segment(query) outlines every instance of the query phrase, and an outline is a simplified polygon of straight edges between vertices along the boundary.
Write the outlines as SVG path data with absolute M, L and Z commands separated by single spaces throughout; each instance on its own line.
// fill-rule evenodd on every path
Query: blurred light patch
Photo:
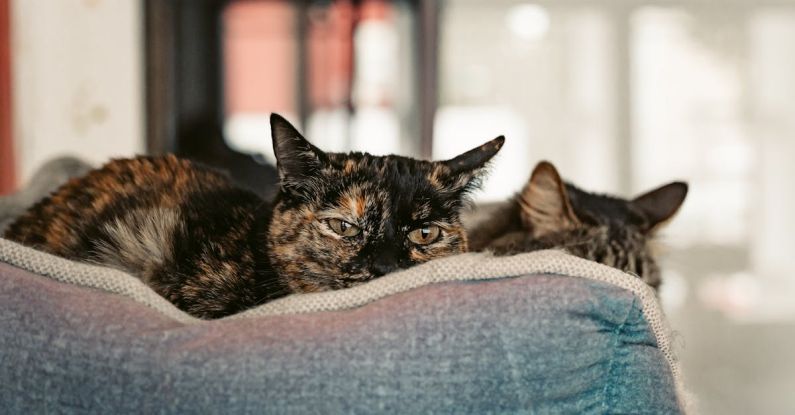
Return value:
M 511 109 L 497 106 L 465 106 L 457 107 L 452 106 L 439 109 L 435 118 L 433 152 L 433 158 L 437 160 L 449 159 L 501 135 L 507 137 L 504 146 L 491 163 L 491 167 L 480 191 L 474 196 L 478 202 L 492 202 L 504 200 L 519 190 L 528 179 L 535 160 L 527 159 L 530 149 L 527 127 L 522 117 Z
M 373 106 L 365 106 L 358 110 L 353 119 L 352 126 L 352 135 L 351 150 L 356 151 L 368 152 L 377 155 L 385 155 L 401 153 L 400 148 L 400 123 L 398 118 L 396 112 L 388 108 Z
M 506 25 L 513 34 L 519 38 L 526 41 L 533 41 L 543 39 L 549 30 L 550 24 L 550 18 L 549 14 L 545 8 L 536 4 L 528 3 L 520 4 L 510 8 L 506 16 Z
M 761 299 L 761 290 L 759 279 L 745 272 L 738 272 L 727 278 L 720 276 L 712 276 L 700 285 L 698 292 L 699 299 L 707 308 L 719 311 L 732 318 L 741 320 L 748 319 L 757 308 Z
M 354 101 L 359 105 L 386 105 L 392 102 L 395 88 L 398 84 L 398 70 L 399 66 L 398 57 L 399 37 L 394 23 L 380 20 L 366 20 L 358 26 L 355 33 L 355 76 L 353 88 Z
M 269 118 L 271 113 L 238 113 L 228 116 L 224 124 L 224 134 L 226 143 L 231 149 L 243 153 L 261 155 L 264 159 L 273 164 L 276 162 L 272 146 L 271 132 Z M 286 113 L 280 113 L 286 118 L 301 131 L 300 124 L 294 114 Z
M 660 287 L 659 292 L 660 299 L 664 309 L 668 312 L 673 312 L 680 309 L 685 305 L 688 295 L 688 282 L 682 273 L 669 269 L 665 269 L 662 274 L 662 279 L 663 283 Z
M 331 152 L 346 152 L 350 150 L 350 122 L 351 116 L 346 108 L 339 108 L 320 109 L 311 113 L 307 121 L 305 136 L 324 151 Z M 316 140 L 315 137 L 322 137 L 322 140 Z

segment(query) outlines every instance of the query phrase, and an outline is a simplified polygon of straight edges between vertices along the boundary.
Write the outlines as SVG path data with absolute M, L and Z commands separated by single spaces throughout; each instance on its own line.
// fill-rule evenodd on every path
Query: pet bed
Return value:
M 113 270 L 65 260 L 0 239 L 0 405 L 6 413 L 74 412 L 109 413 L 561 413 L 684 413 L 685 401 L 678 366 L 672 353 L 669 333 L 653 291 L 636 278 L 617 270 L 551 250 L 498 259 L 484 254 L 469 254 L 437 260 L 345 290 L 288 297 L 220 320 L 202 321 L 183 313 L 132 276 Z

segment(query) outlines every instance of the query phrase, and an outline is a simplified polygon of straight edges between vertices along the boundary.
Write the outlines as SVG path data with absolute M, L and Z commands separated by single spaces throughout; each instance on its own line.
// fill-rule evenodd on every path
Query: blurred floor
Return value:
M 686 299 L 681 306 L 668 312 L 670 322 L 675 332 L 675 349 L 682 363 L 688 389 L 696 396 L 698 413 L 730 415 L 735 414 L 795 414 L 795 359 L 791 356 L 795 347 L 795 321 L 782 320 L 766 322 L 762 320 L 745 322 L 729 316 L 708 306 L 697 292 L 708 277 L 698 277 L 696 272 L 690 272 Z

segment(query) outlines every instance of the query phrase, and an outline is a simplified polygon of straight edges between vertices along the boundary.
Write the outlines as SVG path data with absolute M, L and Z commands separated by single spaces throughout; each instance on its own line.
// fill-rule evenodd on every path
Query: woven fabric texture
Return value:
M 180 333 L 191 332 L 202 333 L 197 348 L 208 342 L 207 336 L 212 337 L 221 333 L 232 341 L 243 341 L 243 350 L 251 351 L 254 346 L 246 345 L 242 334 L 236 334 L 236 328 L 248 333 L 260 324 L 284 324 L 284 330 L 277 330 L 279 335 L 291 338 L 294 346 L 304 351 L 301 358 L 306 360 L 286 358 L 280 355 L 278 360 L 300 365 L 296 362 L 307 361 L 309 372 L 297 377 L 312 383 L 312 377 L 322 373 L 333 376 L 336 371 L 345 372 L 339 365 L 329 369 L 329 362 L 343 361 L 352 359 L 361 364 L 377 366 L 381 372 L 371 374 L 374 384 L 378 385 L 379 376 L 397 376 L 393 373 L 384 371 L 384 362 L 363 361 L 355 346 L 349 344 L 337 345 L 343 349 L 335 349 L 334 356 L 319 366 L 313 366 L 312 360 L 322 355 L 325 346 L 317 346 L 324 336 L 330 336 L 338 341 L 339 332 L 329 333 L 323 324 L 334 325 L 328 321 L 346 321 L 351 325 L 337 329 L 345 331 L 353 328 L 352 338 L 364 335 L 355 328 L 369 327 L 378 331 L 378 326 L 386 336 L 399 336 L 391 339 L 400 345 L 399 334 L 404 329 L 406 337 L 416 336 L 417 332 L 426 333 L 421 338 L 427 340 L 427 336 L 462 336 L 466 339 L 462 345 L 444 343 L 455 339 L 440 339 L 447 351 L 456 353 L 456 360 L 447 355 L 447 364 L 455 364 L 476 372 L 483 370 L 482 376 L 489 378 L 488 366 L 495 364 L 496 357 L 482 351 L 483 364 L 467 360 L 479 355 L 480 351 L 476 344 L 465 343 L 483 341 L 479 337 L 474 339 L 460 333 L 441 331 L 433 334 L 429 327 L 444 328 L 444 314 L 449 313 L 451 319 L 469 315 L 468 322 L 473 324 L 472 330 L 480 330 L 484 335 L 497 329 L 503 342 L 507 335 L 503 328 L 490 327 L 501 317 L 492 314 L 497 311 L 511 315 L 505 320 L 517 325 L 516 330 L 550 330 L 557 335 L 564 335 L 534 318 L 544 316 L 547 322 L 560 318 L 567 321 L 566 325 L 572 325 L 586 331 L 594 342 L 594 350 L 604 351 L 605 355 L 592 355 L 582 351 L 564 359 L 573 359 L 572 364 L 576 364 L 578 357 L 589 356 L 594 362 L 581 362 L 584 369 L 593 366 L 594 372 L 589 375 L 607 379 L 605 385 L 595 389 L 590 396 L 583 391 L 583 396 L 599 397 L 595 400 L 579 399 L 569 409 L 592 408 L 597 414 L 606 409 L 605 402 L 611 402 L 607 406 L 614 409 L 621 408 L 623 397 L 631 395 L 630 391 L 643 391 L 647 394 L 649 385 L 654 385 L 654 390 L 666 388 L 665 377 L 670 377 L 670 388 L 674 395 L 675 406 L 682 410 L 684 396 L 678 363 L 671 348 L 670 332 L 653 291 L 635 277 L 602 265 L 574 257 L 558 251 L 543 251 L 502 258 L 496 258 L 486 254 L 469 254 L 437 260 L 400 272 L 389 275 L 360 286 L 344 290 L 287 297 L 252 309 L 234 316 L 211 322 L 202 321 L 189 316 L 155 293 L 137 279 L 120 271 L 74 262 L 36 251 L 0 238 L 0 261 L 37 277 L 27 277 L 11 272 L 17 279 L 9 278 L 8 284 L 17 284 L 14 289 L 24 293 L 28 288 L 28 282 L 33 285 L 44 284 L 39 291 L 52 294 L 56 282 L 69 284 L 68 289 L 80 295 L 87 290 L 77 287 L 88 287 L 108 293 L 122 295 L 130 299 L 123 302 L 112 299 L 117 297 L 102 293 L 95 294 L 102 295 L 97 301 L 115 301 L 122 305 L 114 313 L 136 309 L 147 310 L 139 317 L 156 326 L 148 328 L 157 331 L 169 326 Z M 399 376 L 412 376 L 412 385 L 427 376 L 428 388 L 435 383 L 444 390 L 457 382 L 469 388 L 473 385 L 453 375 L 454 368 L 447 368 L 440 373 L 437 368 L 424 372 L 420 366 L 414 369 L 402 367 Z M 430 301 L 419 301 L 419 305 L 406 306 L 407 310 L 416 307 L 417 316 L 434 315 L 433 309 L 439 315 L 435 318 L 417 317 L 421 328 L 400 326 L 411 320 L 401 319 L 402 304 L 411 304 L 430 295 Z M 419 357 L 408 354 L 411 359 L 403 360 L 398 356 L 406 355 L 406 350 L 389 351 L 389 344 L 377 345 L 386 340 L 381 337 L 369 340 L 380 353 L 387 353 L 382 357 L 388 361 L 392 353 L 396 363 L 406 364 Z M 520 360 L 529 358 L 521 353 L 512 357 L 510 353 L 501 357 L 509 359 L 520 359 L 502 369 L 513 371 L 517 387 L 529 382 L 521 372 L 526 367 Z M 494 306 L 483 310 L 483 317 L 475 310 L 450 308 L 450 304 L 465 296 Z M 53 294 L 53 301 L 37 304 L 41 308 L 51 307 L 54 303 L 74 316 L 80 314 L 80 304 L 59 302 Z M 599 332 L 606 328 L 595 329 L 587 324 L 591 320 L 606 320 L 614 336 L 602 337 L 590 331 Z M 234 375 L 229 370 L 237 370 L 240 377 L 258 376 L 253 372 L 230 364 L 222 364 L 223 378 Z M 521 311 L 525 307 L 539 307 L 539 304 L 550 304 L 548 310 L 523 317 L 509 314 Z M 277 373 L 272 381 L 288 381 L 295 378 L 285 377 L 285 373 L 303 373 L 301 368 L 291 367 L 279 377 Z M 406 387 L 404 383 L 390 384 L 384 380 L 382 393 L 396 393 L 394 388 Z M 350 409 L 358 406 L 340 400 L 336 406 L 329 406 L 324 409 L 344 410 L 350 404 Z M 8 320 L 14 327 L 4 327 L 8 330 L 22 329 L 24 320 Z M 348 373 L 351 378 L 366 383 L 367 370 L 361 368 L 363 377 Z M 242 408 L 249 408 L 248 403 L 254 402 L 249 394 L 244 393 L 239 399 L 244 399 Z M 17 375 L 22 376 L 17 362 L 6 359 L 2 364 L 11 364 Z M 642 379 L 649 376 L 649 367 L 664 372 L 655 374 L 656 380 Z M 434 379 L 433 377 L 449 371 L 452 377 L 448 380 Z M 608 315 L 591 319 L 579 308 L 586 307 L 588 313 Z M 514 340 L 526 342 L 531 351 L 535 343 L 524 336 Z M 32 301 L 23 302 L 19 301 L 18 308 L 23 309 L 25 316 L 32 312 L 24 307 Z M 211 361 L 224 362 L 222 355 L 210 354 Z M 577 332 L 571 332 L 569 342 L 579 343 Z M 90 314 L 103 321 L 102 313 L 93 308 Z M 538 406 L 539 412 L 555 411 L 554 407 Z M 298 406 L 282 406 L 277 412 L 287 412 Z M 545 373 L 567 373 L 563 368 L 558 367 Z M 499 309 L 500 295 L 504 296 L 506 309 Z M 477 412 L 485 407 L 476 405 L 469 411 L 465 410 L 461 412 Z M 490 289 L 494 284 L 504 288 L 496 294 Z M 368 405 L 389 403 L 391 399 L 382 399 Z M 528 297 L 512 298 L 524 289 Z M 329 386 L 316 385 L 318 394 L 323 395 L 323 389 Z M 462 363 L 461 354 L 475 353 Z M 163 342 L 152 342 L 147 347 L 161 347 Z M 424 354 L 420 359 L 424 365 L 431 365 Z M 664 362 L 662 367 L 656 366 L 655 356 Z M 596 365 L 594 361 L 609 361 L 610 365 Z M 667 396 L 665 390 L 658 390 L 658 398 Z M 317 348 L 308 347 L 300 341 L 307 340 Z M 396 408 L 379 408 L 385 412 L 395 412 Z M 235 400 L 234 391 L 230 392 L 225 398 Z M 172 409 L 189 409 L 189 406 L 176 405 Z M 440 304 L 436 304 L 441 298 L 446 305 L 440 310 Z M 503 398 L 507 408 L 511 407 L 508 397 Z M 297 329 L 296 333 L 286 334 L 290 327 Z M 47 337 L 47 328 L 43 326 L 41 335 Z M 514 396 L 518 401 L 527 397 L 521 394 Z M 112 348 L 118 348 L 113 339 L 109 339 Z M 637 407 L 628 407 L 621 410 L 636 411 Z M 130 342 L 126 334 L 118 338 Z M 385 308 L 390 309 L 388 313 L 376 312 Z M 557 277 L 542 277 L 542 274 L 553 274 Z M 542 365 L 540 359 L 532 361 L 536 365 Z M 621 381 L 632 382 L 632 385 L 622 385 Z M 543 395 L 543 388 L 533 391 Z M 428 404 L 414 409 L 433 407 Z M 10 303 L 17 297 L 6 297 Z M 123 355 L 127 354 L 124 350 L 115 352 Z M 527 298 L 532 298 L 536 305 L 531 304 Z M 141 322 L 135 322 L 140 332 Z M 442 392 L 439 396 L 454 396 Z M 601 402 L 599 407 L 593 406 L 596 401 Z M 257 359 L 246 354 L 246 359 Z M 550 288 L 554 294 L 543 291 Z M 206 356 L 206 350 L 197 354 Z M 398 370 L 388 364 L 389 370 Z M 512 278 L 531 275 L 536 277 Z M 274 364 L 275 360 L 269 360 L 267 364 Z M 533 353 L 534 358 L 544 357 Z M 252 390 L 243 388 L 240 393 Z M 46 317 L 38 323 L 49 321 Z M 279 342 L 280 347 L 290 347 Z M 636 348 L 626 348 L 627 343 Z M 475 286 L 470 282 L 481 281 Z M 30 319 L 37 322 L 37 315 Z M 486 298 L 495 294 L 498 298 Z M 36 289 L 30 288 L 31 293 L 35 293 Z M 451 290 L 459 293 L 450 295 Z M 465 324 L 463 320 L 455 324 Z M 111 324 L 117 331 L 121 329 Z M 646 385 L 646 390 L 638 385 Z M 451 403 L 453 408 L 461 408 Z M 401 407 L 399 412 L 409 407 Z M 77 320 L 91 317 L 83 316 Z M 465 326 L 457 328 L 467 330 Z M 289 388 L 283 392 L 289 394 Z M 105 323 L 103 330 L 108 329 Z M 261 353 L 270 354 L 266 350 Z M 647 350 L 650 345 L 653 350 Z

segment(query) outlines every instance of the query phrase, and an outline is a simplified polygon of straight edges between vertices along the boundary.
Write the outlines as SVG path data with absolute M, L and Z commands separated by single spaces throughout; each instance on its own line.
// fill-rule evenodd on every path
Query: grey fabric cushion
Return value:
M 433 262 L 347 290 L 287 298 L 227 319 L 200 322 L 150 297 L 151 291 L 132 277 L 110 270 L 72 263 L 0 239 L 0 404 L 11 413 L 50 412 L 150 413 L 678 413 L 684 410 L 677 366 L 671 355 L 666 328 L 652 293 L 632 276 L 556 252 L 542 252 L 501 259 L 472 254 Z

